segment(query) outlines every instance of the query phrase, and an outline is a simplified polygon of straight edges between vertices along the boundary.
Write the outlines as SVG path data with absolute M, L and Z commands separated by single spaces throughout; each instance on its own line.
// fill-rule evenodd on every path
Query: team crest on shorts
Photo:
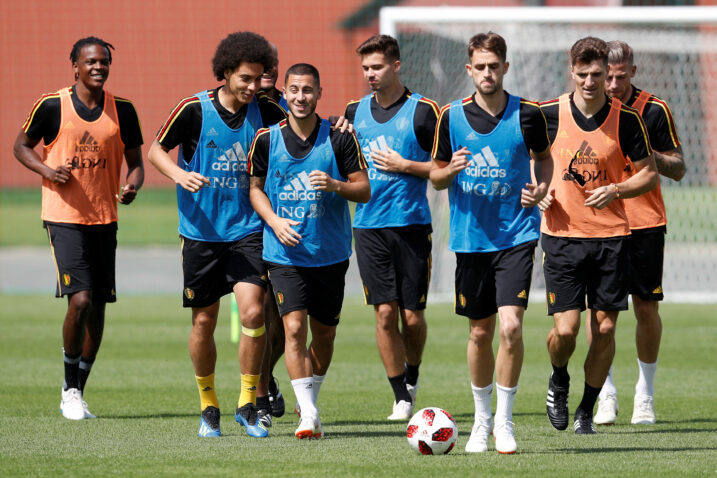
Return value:
M 548 299 L 550 304 L 553 305 L 555 304 L 556 297 L 554 292 L 549 292 L 548 295 Z
M 195 296 L 195 291 L 194 293 L 193 289 L 187 288 L 186 287 L 184 293 L 186 298 L 189 300 L 193 300 Z
M 65 287 L 69 286 L 71 282 L 71 278 L 69 274 L 65 273 L 63 274 L 62 275 L 62 281 Z
M 463 294 L 459 294 L 459 302 L 461 306 L 461 307 L 465 307 L 467 302 L 465 297 Z
M 278 304 L 281 305 L 283 305 L 284 301 L 284 296 L 282 292 L 277 292 L 276 295 Z

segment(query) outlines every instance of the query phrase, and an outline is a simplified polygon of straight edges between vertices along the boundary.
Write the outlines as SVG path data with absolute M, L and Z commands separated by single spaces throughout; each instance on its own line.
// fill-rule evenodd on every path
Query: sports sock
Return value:
M 307 377 L 291 380 L 291 384 L 300 407 L 302 416 L 318 416 L 318 411 L 315 404 L 313 394 L 313 377 Z
M 474 399 L 475 411 L 475 419 L 490 420 L 492 415 L 491 412 L 491 404 L 493 385 L 492 383 L 483 388 L 477 387 L 471 383 L 471 387 Z
M 388 377 L 389 382 L 393 390 L 395 398 L 395 402 L 397 403 L 402 400 L 410 403 L 412 401 L 409 393 L 406 386 L 406 375 L 407 374 L 403 373 L 399 375 L 394 377 Z
M 90 358 L 81 356 L 79 364 L 79 389 L 84 392 L 85 385 L 90 372 L 95 360 L 95 357 Z
M 418 380 L 420 363 L 416 365 L 411 365 L 405 362 L 405 369 L 406 383 L 410 385 L 415 386 Z
M 496 383 L 497 393 L 497 401 L 495 417 L 495 422 L 497 423 L 512 422 L 512 413 L 514 401 L 518 386 L 512 387 L 504 387 Z
M 63 347 L 64 375 L 63 391 L 72 388 L 80 388 L 79 372 L 80 354 L 74 357 L 68 356 Z
M 617 391 L 613 381 L 613 366 L 611 365 L 608 375 L 604 383 L 599 396 L 600 399 L 603 400 L 607 397 L 608 394 L 613 395 L 617 395 Z
M 553 383 L 560 387 L 569 387 L 570 377 L 568 371 L 568 364 L 563 365 L 565 366 L 559 367 L 551 364 L 553 369 Z
M 218 399 L 217 398 L 214 387 L 214 372 L 208 376 L 202 377 L 195 376 L 197 383 L 200 397 L 201 409 L 203 412 L 209 405 L 219 409 Z
M 327 375 L 317 375 L 313 374 L 313 385 L 312 392 L 314 404 L 318 404 L 318 396 L 322 385 L 326 376 Z
M 647 363 L 643 362 L 638 359 L 639 371 L 639 377 L 635 389 L 635 394 L 642 394 L 650 396 L 654 396 L 654 380 L 657 366 L 657 362 L 651 363 Z
M 256 394 L 257 388 L 261 375 L 257 374 L 258 375 L 241 374 L 241 390 L 237 405 L 239 409 L 247 403 L 256 403 Z
M 594 406 L 597 400 L 600 389 L 591 386 L 585 383 L 583 397 L 578 407 L 587 412 L 592 416 L 593 414 Z
M 261 397 L 257 396 L 256 399 L 256 405 L 258 409 L 271 410 L 271 406 L 268 395 Z

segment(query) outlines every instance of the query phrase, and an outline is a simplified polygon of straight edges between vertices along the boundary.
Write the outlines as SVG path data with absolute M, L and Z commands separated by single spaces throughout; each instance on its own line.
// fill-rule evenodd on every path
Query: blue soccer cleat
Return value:
M 239 423 L 245 427 L 247 435 L 258 438 L 268 437 L 268 431 L 264 424 L 259 419 L 258 411 L 256 407 L 253 403 L 248 403 L 239 408 L 237 408 L 235 414 L 235 419 L 237 423 Z
M 217 437 L 221 436 L 220 425 L 220 411 L 215 407 L 209 406 L 204 410 L 202 411 L 200 425 L 198 433 L 198 437 Z

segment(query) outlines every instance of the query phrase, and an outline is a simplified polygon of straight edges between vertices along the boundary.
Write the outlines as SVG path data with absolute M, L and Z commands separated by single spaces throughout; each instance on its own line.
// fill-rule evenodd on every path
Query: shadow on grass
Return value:
M 171 418 L 180 418 L 195 417 L 199 418 L 200 413 L 191 413 L 188 412 L 184 413 L 170 413 L 148 414 L 119 415 L 107 414 L 103 414 L 97 418 L 104 419 L 114 419 L 127 420 L 138 419 Z
M 525 452 L 521 451 L 521 453 L 540 454 L 583 454 L 606 453 L 614 453 L 619 452 L 623 453 L 646 452 L 672 452 L 695 451 L 716 451 L 717 447 L 594 447 L 592 448 L 562 448 L 546 451 Z

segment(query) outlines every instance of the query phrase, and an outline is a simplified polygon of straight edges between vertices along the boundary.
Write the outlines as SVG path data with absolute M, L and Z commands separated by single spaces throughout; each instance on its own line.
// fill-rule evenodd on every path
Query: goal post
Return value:
M 380 31 L 398 39 L 401 48 L 402 80 L 409 88 L 442 104 L 471 94 L 475 89 L 465 70 L 468 39 L 475 34 L 491 30 L 502 35 L 508 46 L 507 59 L 512 65 L 504 80 L 505 90 L 530 100 L 541 101 L 554 98 L 571 89 L 567 52 L 575 41 L 586 36 L 625 41 L 634 48 L 637 71 L 633 84 L 664 99 L 671 107 L 687 166 L 687 174 L 680 183 L 662 177 L 661 182 L 668 215 L 663 286 L 666 300 L 677 302 L 717 302 L 717 7 L 444 7 L 383 7 L 380 12 Z M 455 257 L 447 248 L 449 216 L 447 193 L 428 189 L 433 216 L 433 270 L 431 290 L 431 300 L 453 300 Z M 544 300 L 544 285 L 539 255 L 535 267 L 531 300 Z

